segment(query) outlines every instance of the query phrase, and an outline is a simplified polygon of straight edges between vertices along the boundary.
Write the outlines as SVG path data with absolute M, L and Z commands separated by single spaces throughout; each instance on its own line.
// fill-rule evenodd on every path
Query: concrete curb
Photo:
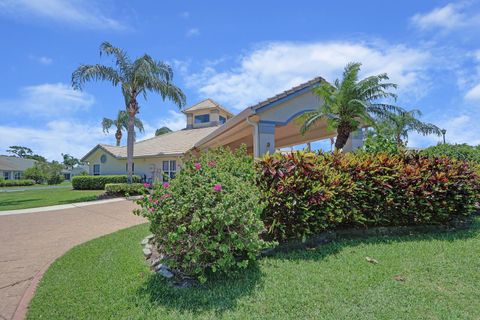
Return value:
M 0 216 L 10 215 L 23 214 L 33 213 L 44 212 L 59 210 L 68 209 L 87 206 L 92 205 L 108 203 L 115 202 L 124 201 L 128 200 L 124 198 L 113 198 L 115 199 L 98 200 L 85 202 L 81 202 L 62 205 L 49 206 L 24 209 L 12 210 L 0 211 Z

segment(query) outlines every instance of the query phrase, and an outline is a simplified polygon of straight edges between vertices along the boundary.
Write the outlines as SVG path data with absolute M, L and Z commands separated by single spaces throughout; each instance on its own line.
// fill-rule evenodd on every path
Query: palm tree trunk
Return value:
M 137 104 L 136 99 L 131 99 L 128 107 L 127 111 L 129 115 L 128 123 L 127 146 L 127 165 L 128 183 L 130 184 L 132 183 L 133 169 L 133 165 L 134 143 L 134 122 L 135 116 L 137 112 Z
M 337 129 L 337 137 L 335 143 L 335 149 L 338 150 L 342 149 L 345 145 L 348 140 L 351 131 L 348 125 L 339 125 Z
M 116 146 L 120 146 L 122 135 L 121 129 L 117 129 L 115 136 L 116 140 Z

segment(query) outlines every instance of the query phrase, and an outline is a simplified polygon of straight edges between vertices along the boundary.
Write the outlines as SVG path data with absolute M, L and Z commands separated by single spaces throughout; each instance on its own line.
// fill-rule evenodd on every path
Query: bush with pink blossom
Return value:
M 151 230 L 155 237 L 159 251 L 166 257 L 163 263 L 175 271 L 176 275 L 194 276 L 203 282 L 209 272 L 223 272 L 246 267 L 255 259 L 261 249 L 270 245 L 259 238 L 265 227 L 259 217 L 263 208 L 254 180 L 255 175 L 252 157 L 246 154 L 246 148 L 242 147 L 235 152 L 221 148 L 204 153 L 185 162 L 177 177 L 168 183 L 155 186 L 153 193 L 144 197 L 139 203 L 143 208 L 136 213 L 148 218 L 151 223 Z

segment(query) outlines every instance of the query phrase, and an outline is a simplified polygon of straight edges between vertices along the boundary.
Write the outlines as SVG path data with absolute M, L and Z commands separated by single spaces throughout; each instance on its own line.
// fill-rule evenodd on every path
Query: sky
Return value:
M 234 113 L 298 84 L 320 76 L 331 82 L 339 77 L 348 61 L 362 62 L 362 77 L 386 72 L 399 87 L 397 104 L 408 110 L 417 108 L 423 112 L 422 120 L 433 123 L 447 130 L 447 142 L 480 144 L 480 47 L 480 1 L 353 1 L 285 1 L 279 0 L 205 1 L 23 0 L 0 0 L 0 40 L 2 44 L 0 64 L 0 155 L 11 145 L 27 146 L 50 160 L 61 160 L 61 152 L 81 157 L 98 143 L 115 144 L 114 133 L 104 134 L 100 125 L 103 117 L 113 118 L 124 107 L 120 89 L 108 83 L 94 82 L 87 84 L 82 92 L 71 88 L 71 73 L 82 63 L 112 64 L 111 58 L 99 55 L 99 46 L 104 40 L 127 51 L 132 58 L 146 53 L 171 65 L 174 71 L 174 83 L 186 93 L 187 106 L 211 97 Z M 185 127 L 185 117 L 174 104 L 152 94 L 146 100 L 140 99 L 140 116 L 145 126 L 145 133 L 137 137 L 141 139 L 153 136 L 156 129 L 165 125 L 176 130 Z M 408 146 L 423 147 L 439 143 L 440 137 L 411 135 Z

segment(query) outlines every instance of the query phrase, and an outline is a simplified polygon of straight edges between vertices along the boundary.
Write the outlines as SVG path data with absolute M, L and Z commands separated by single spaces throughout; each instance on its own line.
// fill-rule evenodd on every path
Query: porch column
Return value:
M 264 155 L 268 152 L 268 153 L 273 154 L 275 150 L 275 123 L 271 122 L 263 121 L 259 121 L 257 126 L 258 130 L 255 130 L 259 133 L 254 137 L 254 151 L 259 154 L 255 154 L 255 157 L 260 157 Z
M 349 138 L 343 148 L 343 152 L 349 152 L 354 151 L 364 146 L 364 134 L 363 129 L 359 129 L 351 133 Z

